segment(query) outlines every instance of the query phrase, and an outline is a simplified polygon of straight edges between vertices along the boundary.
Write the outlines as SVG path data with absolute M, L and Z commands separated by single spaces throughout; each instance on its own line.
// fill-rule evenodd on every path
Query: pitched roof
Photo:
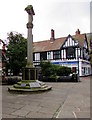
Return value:
M 66 38 L 67 37 L 62 37 L 64 38 L 58 38 L 54 40 L 48 40 L 44 41 L 36 42 L 33 43 L 33 51 L 36 52 L 41 52 L 55 50 L 59 50 L 62 45 L 64 42 Z
M 54 40 L 47 40 L 38 42 L 34 42 L 33 45 L 33 52 L 42 52 L 54 50 L 59 50 L 65 41 L 67 37 L 63 37 L 61 38 L 57 38 Z M 75 40 L 78 40 L 79 42 L 79 44 L 82 48 L 84 44 L 85 34 L 77 34 L 79 35 L 74 35 L 71 37 Z
M 71 36 L 75 39 L 73 40 L 78 40 L 79 42 L 79 44 L 82 48 L 84 45 L 85 34 L 79 34 Z
M 86 34 L 88 42 L 88 48 L 90 45 L 90 39 L 92 42 L 92 33 L 88 33 Z

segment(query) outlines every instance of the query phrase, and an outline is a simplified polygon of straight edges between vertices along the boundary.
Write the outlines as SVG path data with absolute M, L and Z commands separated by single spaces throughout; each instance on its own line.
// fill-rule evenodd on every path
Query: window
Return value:
M 47 52 L 41 52 L 40 55 L 40 59 L 43 60 L 47 60 Z
M 78 40 L 76 40 L 75 43 L 75 45 L 78 45 Z
M 83 49 L 83 59 L 86 59 L 86 49 Z
M 75 58 L 75 49 L 71 47 L 70 47 L 66 49 L 66 55 L 67 59 L 70 59 Z
M 50 60 L 51 58 L 51 52 L 49 50 L 48 54 L 48 58 L 46 58 Z
M 53 51 L 53 59 L 60 59 L 61 58 L 60 54 L 61 54 L 59 50 L 57 51 Z

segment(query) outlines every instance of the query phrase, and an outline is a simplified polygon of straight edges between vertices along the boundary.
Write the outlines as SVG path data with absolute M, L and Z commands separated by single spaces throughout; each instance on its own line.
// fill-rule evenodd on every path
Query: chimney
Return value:
M 55 30 L 51 29 L 51 36 L 50 40 L 55 40 L 54 31 Z
M 75 35 L 79 35 L 80 34 L 80 30 L 78 28 L 77 31 L 76 30 Z

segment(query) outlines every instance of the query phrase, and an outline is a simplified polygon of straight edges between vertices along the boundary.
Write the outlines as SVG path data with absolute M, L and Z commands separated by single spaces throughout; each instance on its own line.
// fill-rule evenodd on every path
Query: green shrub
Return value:
M 63 66 L 59 66 L 57 71 L 57 75 L 60 76 L 68 76 L 71 72 L 71 68 Z
M 56 76 L 68 76 L 71 72 L 71 68 L 63 66 L 51 64 L 50 62 L 42 62 L 42 60 L 40 64 L 41 68 L 41 72 L 42 76 L 49 76 L 51 79 L 52 77 L 56 78 Z

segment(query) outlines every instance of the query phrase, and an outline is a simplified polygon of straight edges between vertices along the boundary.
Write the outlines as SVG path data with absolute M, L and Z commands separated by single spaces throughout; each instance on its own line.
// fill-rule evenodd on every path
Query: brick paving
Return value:
M 46 92 L 31 94 L 15 94 L 9 93 L 7 89 L 8 85 L 3 85 L 2 88 L 2 117 L 5 118 L 90 118 L 90 77 L 84 77 L 79 79 L 82 81 L 77 83 L 73 82 L 68 82 L 50 83 L 45 83 L 52 86 L 52 90 Z

